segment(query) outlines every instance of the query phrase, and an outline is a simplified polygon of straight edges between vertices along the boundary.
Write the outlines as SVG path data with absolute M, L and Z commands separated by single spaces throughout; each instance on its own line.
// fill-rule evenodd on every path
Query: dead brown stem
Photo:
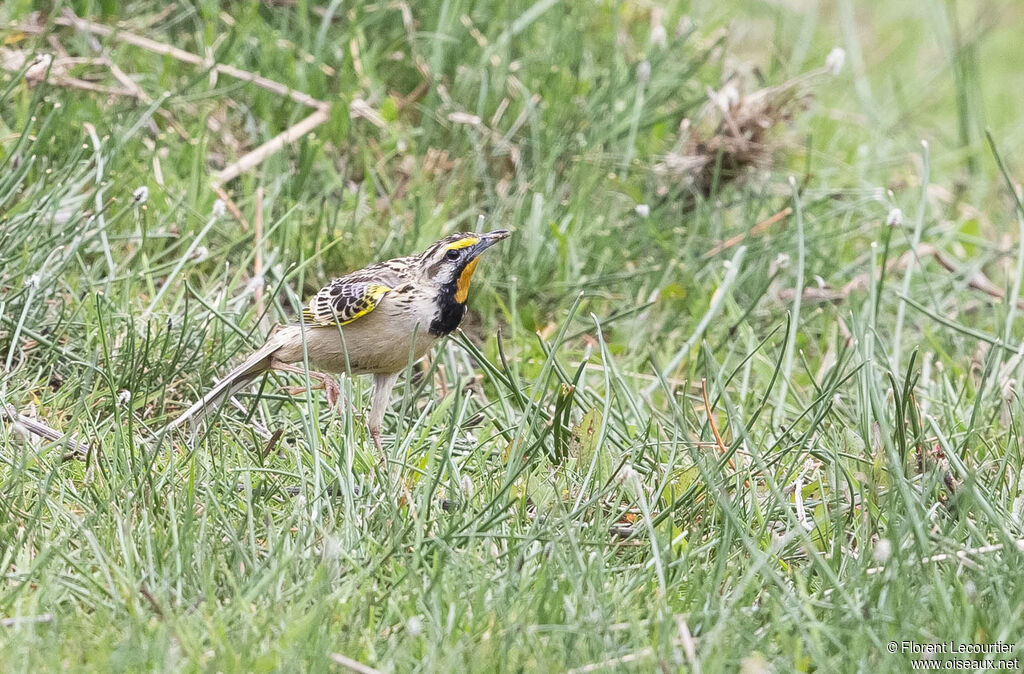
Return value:
M 886 274 L 904 270 L 911 264 L 931 257 L 944 269 L 955 275 L 963 275 L 963 269 L 942 251 L 929 244 L 920 244 L 916 250 L 908 251 L 886 265 Z M 865 272 L 854 277 L 841 288 L 809 287 L 804 289 L 802 298 L 814 302 L 838 302 L 846 300 L 852 292 L 867 289 L 870 285 L 871 273 Z M 1004 290 L 991 281 L 983 272 L 977 271 L 967 279 L 967 286 L 998 300 L 1006 298 Z M 784 301 L 792 298 L 793 288 L 787 288 L 780 291 L 777 296 Z M 1024 299 L 1018 303 L 1018 308 L 1024 309 Z
M 324 107 L 319 108 L 310 115 L 240 158 L 235 162 L 213 176 L 212 180 L 215 185 L 219 185 L 229 182 L 243 173 L 253 168 L 261 163 L 267 158 L 289 144 L 301 138 L 328 120 L 330 107 L 324 103 Z
M 786 218 L 792 214 L 792 207 L 786 207 L 768 218 L 756 224 L 747 232 L 735 236 L 717 245 L 708 251 L 703 255 L 703 259 L 708 259 L 742 242 L 747 238 L 760 235 L 776 223 Z
M 255 283 L 254 288 L 254 293 L 257 315 L 261 317 L 261 321 L 265 320 L 264 313 L 263 252 L 263 201 L 264 193 L 263 186 L 261 185 L 256 188 L 255 201 L 254 230 L 255 246 L 253 273 Z
M 12 405 L 0 405 L 0 417 L 14 424 L 18 424 L 30 433 L 54 442 L 62 442 L 63 446 L 71 451 L 76 458 L 85 458 L 89 453 L 89 444 L 70 438 L 43 422 L 36 419 L 19 414 Z
M 724 455 L 728 453 L 728 447 L 724 442 L 718 430 L 714 417 L 707 392 L 706 379 L 701 379 L 701 388 L 704 405 L 710 427 L 719 450 Z M 731 458 L 728 458 L 728 464 L 731 469 L 735 471 L 735 464 Z
M 182 62 L 209 69 L 212 73 L 226 75 L 249 83 L 314 109 L 313 113 L 243 156 L 213 176 L 214 189 L 258 165 L 267 158 L 289 144 L 306 135 L 329 119 L 331 105 L 266 77 L 230 65 L 217 63 L 200 55 L 134 33 L 80 18 L 70 13 L 54 19 L 54 23 L 80 31 L 109 38 L 153 53 L 170 57 Z M 104 93 L 135 97 L 146 102 L 149 97 L 114 64 L 107 62 L 114 77 L 127 88 L 115 90 L 66 77 L 59 83 Z M 359 110 L 352 113 L 367 118 L 379 125 L 383 121 L 364 100 Z M 219 195 L 239 222 L 246 223 L 239 211 L 222 190 Z M 45 28 L 39 24 L 22 26 L 25 31 L 40 32 Z
M 218 64 L 191 52 L 132 33 L 70 15 L 64 15 L 53 20 L 55 24 L 98 35 L 138 47 L 156 54 L 165 55 L 183 62 L 208 68 L 213 71 L 245 81 L 307 106 L 317 108 L 329 105 L 302 92 L 296 91 L 282 84 L 257 74 L 225 64 Z
M 224 203 L 226 208 L 239 223 L 243 233 L 247 233 L 249 226 L 247 221 L 238 207 L 230 197 L 224 188 L 214 182 L 212 189 Z

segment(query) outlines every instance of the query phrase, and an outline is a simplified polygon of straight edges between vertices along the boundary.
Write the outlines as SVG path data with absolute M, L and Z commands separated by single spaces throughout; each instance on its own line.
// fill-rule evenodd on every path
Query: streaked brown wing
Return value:
M 322 326 L 348 324 L 371 312 L 392 288 L 378 279 L 358 279 L 353 276 L 336 279 L 322 289 L 312 298 L 303 312 L 303 318 L 306 323 Z

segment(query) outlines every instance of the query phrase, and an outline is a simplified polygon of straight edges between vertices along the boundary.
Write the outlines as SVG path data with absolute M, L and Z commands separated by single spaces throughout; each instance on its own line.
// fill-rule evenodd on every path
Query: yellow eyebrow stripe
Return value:
M 481 240 L 477 237 L 468 237 L 452 243 L 446 246 L 444 250 L 457 250 L 477 244 Z

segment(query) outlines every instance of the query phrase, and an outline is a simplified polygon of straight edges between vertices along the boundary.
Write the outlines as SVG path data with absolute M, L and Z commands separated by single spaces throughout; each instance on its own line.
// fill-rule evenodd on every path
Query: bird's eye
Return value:
M 459 259 L 460 255 L 459 250 L 448 250 L 445 255 L 445 259 L 451 261 Z

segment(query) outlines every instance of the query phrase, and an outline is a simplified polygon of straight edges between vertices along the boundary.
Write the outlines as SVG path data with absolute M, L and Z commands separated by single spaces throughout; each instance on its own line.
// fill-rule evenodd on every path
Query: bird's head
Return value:
M 479 234 L 469 233 L 455 233 L 438 241 L 420 255 L 423 272 L 427 279 L 440 288 L 450 290 L 456 303 L 464 304 L 467 298 L 471 279 L 477 265 L 479 256 L 482 252 L 510 235 L 508 230 L 501 229 Z

